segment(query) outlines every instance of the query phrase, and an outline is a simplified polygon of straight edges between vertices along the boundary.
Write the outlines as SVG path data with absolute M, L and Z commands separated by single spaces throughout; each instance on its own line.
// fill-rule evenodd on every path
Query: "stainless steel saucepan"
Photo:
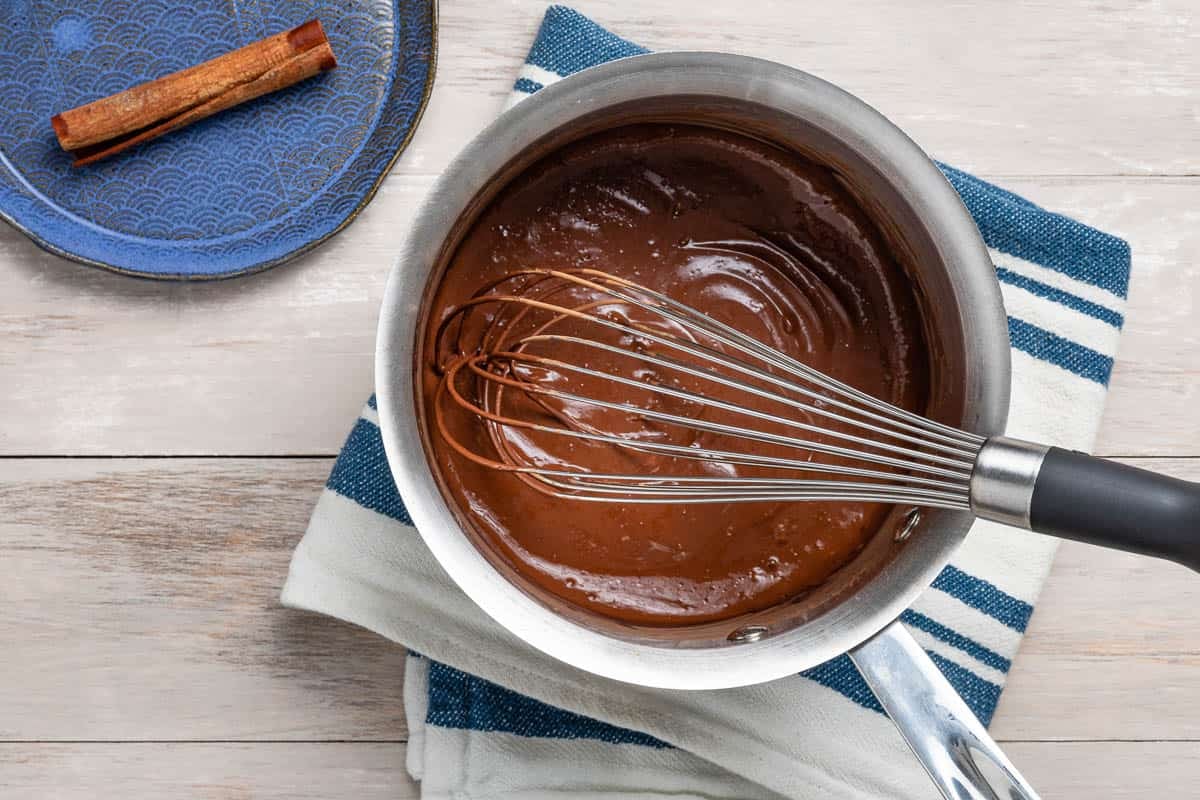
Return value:
M 426 305 L 453 250 L 477 214 L 505 183 L 546 152 L 591 132 L 640 121 L 688 122 L 732 129 L 776 143 L 833 168 L 877 222 L 917 287 L 942 385 L 935 386 L 927 416 L 985 436 L 1002 434 L 1009 406 L 1010 367 L 1007 325 L 994 269 L 972 218 L 935 165 L 904 133 L 862 101 L 811 75 L 762 60 L 716 53 L 666 53 L 641 56 L 596 67 L 545 88 L 496 121 L 473 140 L 440 177 L 416 219 L 388 284 L 381 318 L 376 369 L 380 419 L 387 456 L 400 493 L 426 544 L 461 589 L 499 623 L 533 646 L 580 669 L 635 684 L 676 689 L 717 689 L 774 680 L 848 653 L 946 798 L 1036 798 L 942 674 L 896 620 L 943 569 L 973 522 L 970 513 L 895 508 L 883 533 L 819 592 L 794 603 L 721 623 L 671 629 L 631 628 L 589 614 L 532 587 L 474 542 L 441 492 L 426 457 L 423 404 L 415 382 Z

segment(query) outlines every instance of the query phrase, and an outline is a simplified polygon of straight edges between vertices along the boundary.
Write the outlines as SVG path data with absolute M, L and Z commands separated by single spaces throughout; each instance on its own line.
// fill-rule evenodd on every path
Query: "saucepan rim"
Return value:
M 972 410 L 972 429 L 984 435 L 1001 434 L 1008 412 L 1010 371 L 1007 325 L 993 266 L 973 220 L 936 165 L 902 131 L 861 100 L 808 73 L 752 57 L 710 52 L 671 52 L 637 56 L 591 68 L 541 90 L 501 116 L 470 142 L 439 177 L 413 222 L 388 280 L 380 317 L 376 356 L 376 384 L 380 425 L 387 459 L 400 494 L 426 545 L 458 586 L 495 621 L 535 648 L 576 667 L 624 682 L 675 689 L 711 689 L 765 682 L 814 666 L 852 649 L 891 623 L 941 571 L 971 525 L 969 513 L 939 512 L 937 524 L 926 525 L 881 572 L 827 612 L 787 631 L 729 647 L 669 647 L 605 635 L 566 618 L 528 595 L 498 571 L 470 540 L 442 495 L 425 455 L 415 399 L 413 363 L 423 296 L 454 223 L 495 173 L 526 147 L 583 114 L 643 98 L 681 95 L 727 97 L 770 107 L 822 128 L 867 156 L 904 195 L 932 235 L 958 301 L 967 359 L 963 389 Z

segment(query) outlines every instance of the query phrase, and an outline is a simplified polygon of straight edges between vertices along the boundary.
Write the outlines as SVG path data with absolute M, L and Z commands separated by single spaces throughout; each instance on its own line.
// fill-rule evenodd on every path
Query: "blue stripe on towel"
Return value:
M 631 744 L 667 749 L 668 744 L 646 734 L 621 728 L 545 704 L 443 664 L 431 661 L 429 667 L 429 703 L 426 719 L 427 724 L 446 728 L 508 733 L 526 737 L 565 739 L 591 739 L 617 744 Z
M 1002 687 L 989 681 L 933 652 L 926 651 L 930 657 L 977 717 L 985 726 L 989 725 L 998 702 Z
M 372 394 L 369 398 L 367 402 L 368 405 L 371 409 L 376 410 L 378 409 L 376 394 Z
M 1113 365 L 1113 359 L 1085 346 L 1010 315 L 1008 319 L 1009 336 L 1011 346 L 1041 360 L 1048 362 L 1107 387 Z
M 429 705 L 426 717 L 427 724 L 445 728 L 508 733 L 521 736 L 561 739 L 589 739 L 619 744 L 632 744 L 664 749 L 670 745 L 646 734 L 622 728 L 548 705 L 435 661 L 431 661 L 429 667 Z M 843 655 L 801 674 L 867 709 L 882 714 L 884 710 L 848 656 Z M 989 724 L 1002 688 L 935 653 L 925 651 L 985 725 Z
M 1130 267 L 1130 247 L 1125 241 L 1061 215 L 1047 211 L 1014 194 L 940 162 L 939 167 L 957 191 L 976 222 L 988 246 L 1055 270 L 1076 279 L 1105 289 L 1121 297 L 1126 297 Z
M 513 90 L 530 94 L 544 88 L 543 84 L 524 77 L 520 77 L 514 82 Z
M 908 625 L 923 631 L 971 656 L 980 662 L 1006 673 L 1011 667 L 1010 660 L 984 646 L 923 614 L 910 609 L 902 613 L 900 620 Z
M 1004 592 L 989 582 L 969 574 L 952 565 L 948 565 L 933 582 L 933 587 L 994 618 L 1018 632 L 1024 632 L 1033 610 L 1030 604 Z
M 378 425 L 365 420 L 358 419 L 334 465 L 326 485 L 330 489 L 364 507 L 397 520 L 406 525 L 411 525 L 412 521 L 397 491 L 386 457 Z
M 1001 282 L 1023 289 L 1035 295 L 1052 301 L 1109 324 L 1118 329 L 1123 326 L 1123 315 L 1099 304 L 1086 300 L 1068 292 L 1061 290 L 1002 267 L 995 267 L 996 275 Z
M 883 714 L 884 710 L 847 654 L 801 673 L 801 675 L 839 693 L 862 707 Z M 976 715 L 985 725 L 989 724 L 1001 692 L 1001 687 L 952 662 L 937 654 L 927 650 L 926 652 Z
M 544 17 L 539 33 L 527 59 L 529 63 L 562 76 L 566 76 L 590 67 L 621 58 L 647 53 L 648 50 L 613 34 L 581 14 L 565 6 L 551 6 Z
M 799 674 L 841 694 L 850 700 L 869 710 L 884 713 L 883 709 L 867 684 L 851 660 L 848 655 L 840 655 L 829 661 Z

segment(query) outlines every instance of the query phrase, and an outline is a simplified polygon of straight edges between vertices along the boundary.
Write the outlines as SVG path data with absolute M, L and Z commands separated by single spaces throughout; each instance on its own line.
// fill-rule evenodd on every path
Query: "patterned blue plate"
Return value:
M 197 279 L 224 277 L 266 269 L 314 247 L 349 223 L 369 200 L 415 128 L 431 89 L 435 62 L 436 0 L 316 0 L 91 0 L 0 0 L 0 215 L 50 251 L 95 266 L 154 278 Z M 58 147 L 49 122 L 53 114 L 208 59 L 313 18 L 321 20 L 339 62 L 338 68 L 297 86 L 251 102 L 91 166 L 73 169 L 70 156 Z

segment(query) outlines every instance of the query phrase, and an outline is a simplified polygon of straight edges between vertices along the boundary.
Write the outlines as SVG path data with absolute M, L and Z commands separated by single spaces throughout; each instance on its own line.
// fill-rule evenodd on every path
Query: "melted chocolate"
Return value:
M 829 170 L 766 143 L 714 129 L 664 124 L 633 126 L 593 135 L 544 158 L 502 190 L 467 232 L 446 270 L 430 308 L 422 378 L 427 424 L 432 430 L 440 351 L 437 326 L 480 289 L 522 270 L 596 268 L 663 292 L 844 382 L 905 408 L 922 410 L 929 387 L 928 357 L 912 287 L 872 222 Z M 605 505 L 548 497 L 517 477 L 469 462 L 437 435 L 429 436 L 433 459 L 447 495 L 488 547 L 535 585 L 595 613 L 638 624 L 679 625 L 723 619 L 786 601 L 818 586 L 859 552 L 889 512 L 886 506 L 850 502 Z M 587 467 L 597 471 L 713 475 L 759 475 L 757 468 L 665 458 L 599 444 L 586 446 Z M 553 411 L 586 428 L 644 435 L 655 440 L 722 448 L 722 436 L 653 424 L 611 410 L 561 403 Z M 563 441 L 517 431 L 502 442 L 533 463 L 579 462 L 580 452 L 565 453 Z M 477 418 L 453 408 L 443 418 L 454 437 L 484 451 L 497 445 Z M 586 358 L 598 370 L 630 374 L 631 364 L 557 346 L 552 355 L 575 364 Z M 713 392 L 705 393 L 753 407 L 766 407 L 745 392 Z M 621 399 L 631 394 L 593 381 L 583 389 Z M 782 454 L 766 444 L 753 452 Z M 694 413 L 683 404 L 667 411 Z M 815 416 L 812 424 L 836 427 Z

